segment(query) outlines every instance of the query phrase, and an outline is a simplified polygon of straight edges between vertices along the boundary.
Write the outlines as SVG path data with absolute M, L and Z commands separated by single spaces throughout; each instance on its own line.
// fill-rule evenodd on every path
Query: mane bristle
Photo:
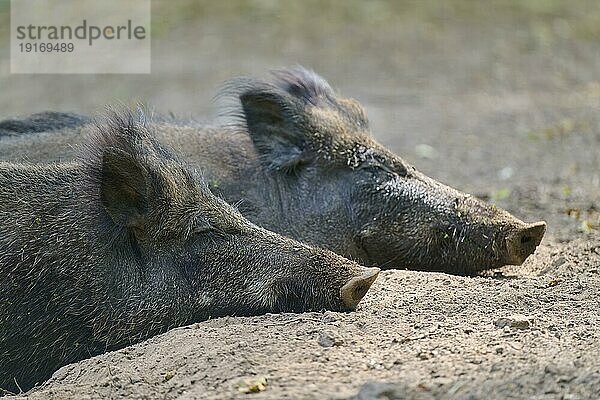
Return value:
M 267 80 L 250 77 L 240 77 L 229 80 L 222 84 L 213 99 L 219 111 L 217 118 L 217 125 L 228 128 L 233 132 L 245 134 L 247 130 L 246 117 L 240 102 L 240 96 L 244 93 L 253 92 L 257 93 L 261 91 L 274 93 L 284 92 L 308 105 L 320 107 L 339 107 L 335 92 L 326 80 L 313 71 L 301 66 L 287 67 L 270 71 L 274 79 Z
M 76 157 L 81 164 L 87 167 L 91 178 L 99 180 L 103 155 L 106 149 L 111 148 L 118 149 L 134 157 L 151 157 L 157 160 L 179 159 L 174 153 L 161 145 L 150 130 L 152 115 L 146 112 L 145 108 L 139 107 L 136 112 L 123 108 L 107 108 L 106 114 L 93 120 L 94 128 L 86 144 L 82 145 Z
M 333 102 L 335 97 L 335 93 L 327 81 L 312 70 L 299 66 L 273 70 L 271 72 L 275 79 L 273 83 L 279 88 L 296 97 L 306 102 L 314 105 L 318 105 L 323 102 Z
M 104 150 L 111 147 L 122 149 L 130 153 L 135 141 L 138 140 L 140 133 L 143 137 L 143 130 L 139 129 L 138 121 L 131 111 L 123 109 L 119 110 L 108 108 L 106 115 L 94 117 L 93 122 L 93 129 L 87 142 L 82 146 L 77 158 L 84 164 L 90 164 L 99 161 Z

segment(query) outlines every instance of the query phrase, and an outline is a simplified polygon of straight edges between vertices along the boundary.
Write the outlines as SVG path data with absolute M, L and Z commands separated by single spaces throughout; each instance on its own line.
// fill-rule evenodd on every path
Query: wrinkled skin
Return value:
M 320 245 L 368 265 L 468 274 L 509 264 L 520 265 L 538 246 L 545 232 L 545 223 L 526 224 L 508 213 L 428 178 L 374 140 L 364 110 L 356 101 L 338 96 L 322 77 L 300 67 L 276 72 L 273 82 L 239 78 L 226 86 L 225 94 L 238 99 L 238 105 L 229 111 L 234 126 L 206 127 L 183 121 L 158 121 L 154 123 L 162 141 L 179 149 L 192 160 L 201 164 L 212 189 L 231 203 L 236 203 L 247 218 L 266 228 L 306 242 Z M 28 157 L 39 161 L 71 156 L 68 144 L 75 143 L 88 124 L 84 117 L 65 128 L 72 115 L 50 114 L 43 118 L 34 117 L 0 122 L 0 135 L 9 136 L 0 141 L 0 157 Z M 50 131 L 46 128 L 48 119 L 56 119 L 60 128 Z M 45 121 L 41 130 L 35 118 Z
M 61 366 L 105 351 L 122 347 L 179 326 L 221 315 L 250 315 L 268 312 L 296 312 L 327 309 L 340 311 L 353 310 L 376 278 L 378 270 L 364 268 L 329 251 L 311 247 L 258 227 L 247 220 L 235 209 L 212 194 L 196 170 L 187 166 L 158 144 L 146 128 L 131 116 L 114 115 L 96 129 L 92 141 L 74 162 L 43 165 L 0 162 L 0 275 L 2 279 L 0 306 L 0 388 L 14 392 L 31 388 Z

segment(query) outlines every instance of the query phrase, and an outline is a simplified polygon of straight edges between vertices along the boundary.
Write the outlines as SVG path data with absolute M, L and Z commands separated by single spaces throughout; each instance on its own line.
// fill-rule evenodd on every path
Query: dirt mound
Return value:
M 319 399 L 482 398 L 593 398 L 600 394 L 600 356 L 596 350 L 600 341 L 599 289 L 600 285 L 600 237 L 596 236 L 568 243 L 543 245 L 525 267 L 531 274 L 526 278 L 510 276 L 510 271 L 490 277 L 456 277 L 443 274 L 400 271 L 384 271 L 356 313 L 309 313 L 220 318 L 177 329 L 139 344 L 64 367 L 48 382 L 27 395 L 32 399 L 179 398 L 249 398 L 248 392 L 257 391 L 253 399 L 311 398 Z

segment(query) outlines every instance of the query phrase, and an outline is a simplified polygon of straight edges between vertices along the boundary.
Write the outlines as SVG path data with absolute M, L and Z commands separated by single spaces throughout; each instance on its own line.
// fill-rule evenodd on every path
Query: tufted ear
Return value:
M 254 88 L 246 90 L 239 96 L 249 134 L 265 166 L 275 170 L 291 171 L 306 161 L 303 154 L 305 147 L 305 133 L 299 123 L 300 118 L 304 112 L 302 102 L 289 94 L 271 86 L 266 86 L 262 88 Z
M 140 227 L 143 216 L 146 212 L 148 207 L 150 183 L 150 176 L 143 164 L 132 155 L 118 148 L 110 147 L 105 149 L 102 155 L 101 185 L 100 190 L 102 204 L 115 224 L 130 227 Z

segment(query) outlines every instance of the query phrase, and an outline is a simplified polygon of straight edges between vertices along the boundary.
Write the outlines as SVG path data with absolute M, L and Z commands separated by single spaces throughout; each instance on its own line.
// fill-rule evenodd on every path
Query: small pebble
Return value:
M 342 345 L 343 344 L 343 340 L 338 334 L 331 332 L 322 332 L 319 336 L 318 341 L 319 345 L 326 348 Z
M 493 324 L 498 328 L 503 328 L 508 327 L 512 329 L 529 329 L 531 324 L 531 319 L 526 316 L 519 314 L 515 314 L 510 316 L 497 319 Z

